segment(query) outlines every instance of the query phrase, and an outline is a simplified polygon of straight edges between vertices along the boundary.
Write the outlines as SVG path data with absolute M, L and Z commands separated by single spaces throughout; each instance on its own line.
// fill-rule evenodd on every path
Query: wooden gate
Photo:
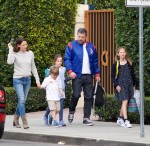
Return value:
M 113 87 L 111 79 L 111 68 L 114 61 L 114 10 L 87 10 L 89 11 L 85 11 L 85 27 L 87 30 L 88 34 L 87 39 L 91 42 L 96 46 L 98 55 L 99 63 L 99 67 L 101 71 L 101 82 L 105 89 L 108 94 L 112 94 L 113 92 Z

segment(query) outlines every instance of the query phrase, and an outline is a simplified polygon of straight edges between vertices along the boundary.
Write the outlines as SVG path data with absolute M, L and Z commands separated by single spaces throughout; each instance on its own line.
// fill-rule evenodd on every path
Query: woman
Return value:
M 40 87 L 40 83 L 38 73 L 35 64 L 34 59 L 34 55 L 32 51 L 30 49 L 29 51 L 28 45 L 25 39 L 23 38 L 19 38 L 16 42 L 15 47 L 13 48 L 11 43 L 8 44 L 9 52 L 7 60 L 8 65 L 9 64 L 14 64 L 14 65 L 13 84 L 17 95 L 18 101 L 17 108 L 16 106 L 16 111 L 14 115 L 14 119 L 13 124 L 16 128 L 21 128 L 21 126 L 19 124 L 19 117 L 21 117 L 23 124 L 24 129 L 30 128 L 29 127 L 26 117 L 25 110 L 25 105 L 27 97 L 31 84 L 31 72 L 32 72 L 35 78 L 37 86 Z

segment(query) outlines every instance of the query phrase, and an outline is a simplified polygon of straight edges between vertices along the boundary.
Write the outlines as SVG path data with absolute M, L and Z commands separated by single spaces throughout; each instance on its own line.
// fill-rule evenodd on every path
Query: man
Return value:
M 92 98 L 93 100 L 92 93 L 92 87 L 93 75 L 95 75 L 95 79 L 98 81 L 100 81 L 100 71 L 98 68 L 98 59 L 95 47 L 94 46 L 92 43 L 86 41 L 87 33 L 86 29 L 82 28 L 79 28 L 77 33 L 78 39 L 68 44 L 66 48 L 64 60 L 65 62 L 65 66 L 68 72 L 70 77 L 72 80 L 72 91 L 73 89 L 72 98 L 70 103 L 68 119 L 69 123 L 71 123 L 73 121 L 74 115 L 76 108 L 76 106 L 81 95 L 82 88 L 83 86 L 84 98 L 84 110 L 83 125 L 89 125 L 89 126 L 93 125 L 93 123 L 90 119 L 92 104 Z

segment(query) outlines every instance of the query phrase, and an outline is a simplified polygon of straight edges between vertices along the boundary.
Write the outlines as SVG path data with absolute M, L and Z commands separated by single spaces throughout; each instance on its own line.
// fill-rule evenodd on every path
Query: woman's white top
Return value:
M 36 66 L 35 65 L 34 59 L 34 55 L 32 51 L 31 50 L 23 52 L 22 51 L 16 52 L 13 51 L 13 47 L 10 47 L 9 50 L 8 58 L 7 59 L 7 63 L 10 64 L 14 64 L 14 71 L 13 78 L 19 78 L 24 77 L 31 76 L 33 73 L 34 78 L 35 76 L 36 83 L 39 83 L 40 82 Z M 32 71 L 32 74 L 31 73 Z

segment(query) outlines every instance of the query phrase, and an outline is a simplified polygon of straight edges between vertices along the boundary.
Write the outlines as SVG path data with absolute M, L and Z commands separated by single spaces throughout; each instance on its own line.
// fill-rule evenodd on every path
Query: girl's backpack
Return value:
M 48 77 L 50 74 L 50 70 L 51 69 L 47 68 L 45 70 L 45 77 Z
M 119 61 L 117 61 L 116 64 L 116 79 L 118 77 L 119 69 Z

